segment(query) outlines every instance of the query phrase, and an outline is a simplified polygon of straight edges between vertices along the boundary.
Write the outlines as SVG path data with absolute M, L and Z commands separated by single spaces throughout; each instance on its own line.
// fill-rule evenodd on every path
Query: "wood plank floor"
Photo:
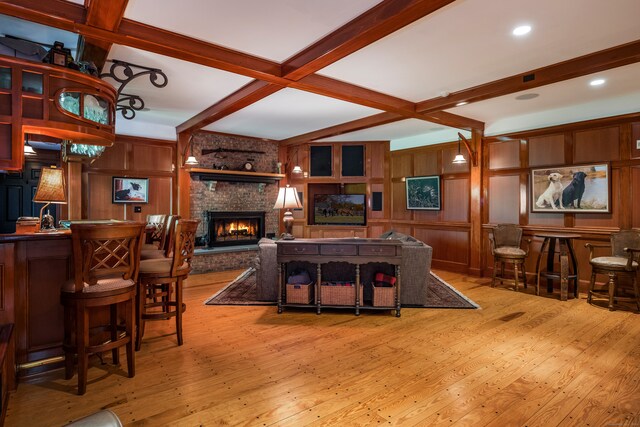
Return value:
M 181 426 L 218 425 L 271 426 L 354 426 L 358 425 L 447 426 L 571 426 L 640 425 L 640 316 L 630 311 L 611 311 L 587 304 L 584 294 L 579 299 L 560 302 L 557 297 L 536 297 L 530 289 L 517 293 L 506 287 L 489 288 L 489 280 L 441 271 L 435 272 L 483 307 L 479 310 L 403 309 L 401 319 L 384 312 L 365 312 L 356 318 L 351 311 L 335 311 L 318 316 L 311 310 L 289 310 L 278 316 L 274 306 L 203 306 L 203 301 L 241 272 L 235 271 L 192 276 L 184 292 L 187 305 L 184 324 L 185 344 L 177 348 L 172 322 L 149 322 L 141 351 L 137 353 L 135 378 L 128 379 L 124 369 L 101 365 L 96 357 L 90 369 L 87 395 L 75 396 L 76 377 L 66 382 L 60 370 L 21 385 L 10 398 L 6 426 L 58 426 L 106 407 L 113 410 L 126 425 Z

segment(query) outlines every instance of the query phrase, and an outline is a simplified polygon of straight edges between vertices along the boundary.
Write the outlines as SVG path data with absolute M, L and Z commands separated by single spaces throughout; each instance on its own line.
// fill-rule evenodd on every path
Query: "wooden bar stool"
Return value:
M 180 216 L 176 215 L 167 215 L 162 228 L 162 234 L 157 244 L 151 245 L 143 245 L 141 253 L 141 260 L 149 259 L 164 258 L 170 257 L 173 247 L 173 239 L 175 232 L 175 225 Z
M 61 295 L 61 302 L 64 307 L 64 336 L 63 347 L 65 354 L 65 376 L 67 380 L 73 376 L 74 356 L 77 355 L 78 371 L 78 394 L 83 395 L 86 391 L 88 363 L 89 355 L 112 350 L 113 364 L 119 364 L 119 347 L 126 346 L 128 377 L 134 377 L 135 371 L 133 345 L 135 329 L 135 306 L 136 282 L 139 264 L 140 248 L 144 238 L 144 223 L 127 223 L 97 224 L 72 224 L 71 229 L 74 260 L 74 278 L 63 285 Z M 90 328 L 90 314 L 109 307 L 109 324 Z M 118 305 L 123 305 L 124 325 L 119 324 Z M 91 335 L 96 331 L 103 335 Z M 97 341 L 101 343 L 91 344 Z
M 526 272 L 524 263 L 529 251 L 530 239 L 526 239 L 527 247 L 525 251 L 521 247 L 523 231 L 520 227 L 512 224 L 500 224 L 493 229 L 492 233 L 489 237 L 491 244 L 491 249 L 494 260 L 494 265 L 493 276 L 491 286 L 495 286 L 496 279 L 499 279 L 501 283 L 505 280 L 504 268 L 506 263 L 511 263 L 514 267 L 514 290 L 518 292 L 518 283 L 519 281 L 518 268 L 520 266 L 522 273 L 524 288 L 527 288 Z M 498 266 L 500 266 L 500 276 L 497 275 Z
M 640 259 L 640 232 L 629 230 L 623 230 L 616 233 L 612 233 L 610 239 L 612 245 L 600 245 L 588 243 L 584 245 L 591 251 L 589 257 L 592 270 L 588 294 L 588 303 L 592 303 L 592 296 L 608 298 L 608 310 L 614 310 L 614 303 L 618 301 L 632 301 L 636 303 L 638 311 L 640 311 L 640 293 L 638 288 L 637 277 Z M 616 296 L 619 276 L 625 276 L 630 279 L 634 292 L 635 298 L 622 297 Z M 608 280 L 604 289 L 595 289 L 596 274 L 608 275 Z M 594 257 L 594 250 L 601 247 L 611 247 L 611 255 Z
M 170 257 L 144 260 L 140 262 L 140 273 L 138 277 L 137 318 L 138 332 L 136 342 L 136 350 L 140 349 L 146 321 L 151 320 L 167 320 L 176 317 L 176 330 L 178 345 L 183 345 L 182 328 L 182 313 L 186 310 L 186 306 L 182 303 L 182 283 L 187 278 L 191 268 L 191 261 L 195 247 L 195 241 L 199 220 L 189 220 L 181 219 L 177 222 L 173 239 L 173 249 Z

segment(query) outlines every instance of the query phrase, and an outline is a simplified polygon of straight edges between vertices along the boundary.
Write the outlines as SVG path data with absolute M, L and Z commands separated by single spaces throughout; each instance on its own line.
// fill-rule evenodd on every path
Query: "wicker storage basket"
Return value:
M 322 305 L 351 305 L 355 306 L 355 284 L 350 286 L 321 284 L 321 301 Z M 360 286 L 359 294 L 360 304 L 363 304 L 363 286 Z
M 307 304 L 311 303 L 312 298 L 312 294 L 313 283 L 307 284 L 286 284 L 286 303 L 295 304 Z
M 372 284 L 373 290 L 373 294 L 372 305 L 375 307 L 395 307 L 395 296 L 396 290 L 395 286 L 391 287 L 386 287 L 378 286 L 374 283 Z

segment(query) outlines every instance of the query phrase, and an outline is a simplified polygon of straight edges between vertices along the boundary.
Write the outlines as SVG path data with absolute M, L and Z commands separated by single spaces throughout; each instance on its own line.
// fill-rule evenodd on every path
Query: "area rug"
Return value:
M 254 268 L 249 268 L 227 285 L 203 303 L 207 305 L 275 305 L 275 302 L 258 301 L 256 297 L 256 276 Z M 427 301 L 425 306 L 413 305 L 403 305 L 403 307 L 418 308 L 449 308 L 472 309 L 480 308 L 477 304 L 465 296 L 449 284 L 432 272 L 430 272 Z

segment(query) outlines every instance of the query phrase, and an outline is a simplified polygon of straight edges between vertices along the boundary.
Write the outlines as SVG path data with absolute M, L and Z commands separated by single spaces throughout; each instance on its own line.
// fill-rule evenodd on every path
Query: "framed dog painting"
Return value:
M 112 186 L 112 203 L 148 203 L 148 178 L 113 177 Z
M 407 209 L 436 210 L 441 210 L 440 176 L 423 176 L 421 177 L 406 177 L 405 181 Z
M 531 170 L 531 212 L 570 213 L 609 213 L 611 208 L 610 197 L 610 168 L 608 163 L 567 166 L 555 168 L 535 169 Z

